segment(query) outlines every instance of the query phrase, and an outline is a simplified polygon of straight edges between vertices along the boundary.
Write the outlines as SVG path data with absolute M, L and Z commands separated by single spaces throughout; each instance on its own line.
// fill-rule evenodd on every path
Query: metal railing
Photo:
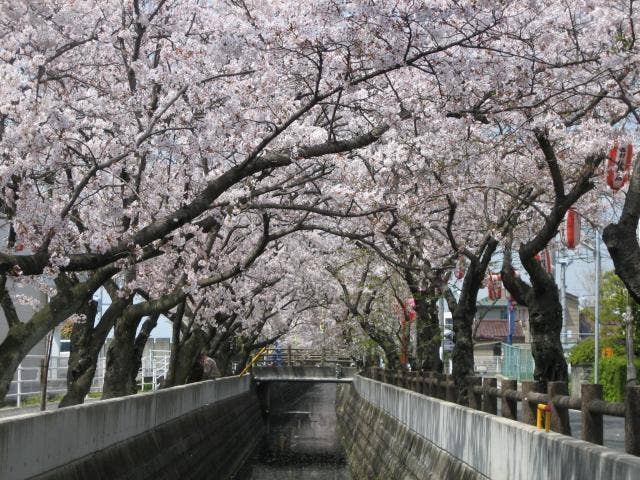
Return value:
M 501 399 L 500 415 L 513 420 L 518 420 L 517 403 L 521 402 L 522 422 L 536 426 L 538 405 L 545 404 L 551 408 L 551 430 L 570 436 L 569 409 L 582 411 L 582 439 L 602 446 L 604 438 L 604 425 L 603 416 L 608 415 L 625 419 L 625 449 L 627 453 L 640 456 L 640 386 L 626 387 L 625 402 L 607 402 L 603 400 L 603 385 L 591 384 L 581 384 L 581 397 L 568 396 L 567 382 L 548 382 L 547 391 L 543 393 L 543 386 L 540 382 L 528 381 L 522 382 L 521 390 L 517 390 L 518 382 L 514 380 L 503 380 L 499 389 L 496 378 L 469 377 L 467 381 L 468 407 L 498 415 L 497 399 Z M 375 368 L 368 368 L 366 374 L 369 378 L 398 386 L 429 396 L 453 402 L 457 396 L 457 390 L 452 376 L 430 372 L 416 372 L 392 371 Z
M 308 349 L 285 347 L 281 348 L 267 347 L 254 363 L 258 366 L 278 365 L 285 366 L 319 366 L 336 365 L 349 366 L 353 365 L 354 361 L 347 353 L 342 350 L 326 348 L 314 349 Z
M 41 365 L 42 355 L 27 355 L 24 360 L 20 363 L 9 388 L 9 393 L 5 396 L 10 399 L 15 399 L 17 407 L 22 407 L 25 398 L 40 395 L 42 387 L 41 380 Z M 169 365 L 170 350 L 150 350 L 142 357 L 142 366 L 138 375 L 138 382 L 142 391 L 150 382 L 152 390 L 156 390 L 166 375 Z M 47 390 L 48 394 L 67 394 L 67 384 L 68 356 L 51 356 L 47 378 L 48 386 Z M 106 368 L 106 356 L 99 356 L 90 392 L 101 392 L 103 387 Z
M 151 390 L 155 391 L 159 388 L 162 381 L 165 377 L 169 368 L 170 356 L 170 350 L 149 350 L 147 354 L 143 355 L 141 368 L 138 375 L 140 382 L 140 389 L 144 392 L 146 384 L 145 379 L 150 379 Z
M 535 365 L 530 345 L 509 345 L 503 342 L 502 346 L 503 358 L 501 372 L 502 376 L 520 381 L 533 380 L 533 374 Z

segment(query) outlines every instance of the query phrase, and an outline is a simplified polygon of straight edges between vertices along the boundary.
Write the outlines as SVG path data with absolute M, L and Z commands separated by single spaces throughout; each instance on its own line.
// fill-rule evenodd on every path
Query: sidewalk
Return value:
M 0 408 L 0 420 L 26 414 L 36 413 L 40 412 L 40 405 L 31 405 L 33 406 L 21 407 L 6 407 Z M 56 410 L 59 402 L 47 402 L 47 411 Z M 97 401 L 101 399 L 93 398 L 85 398 L 85 404 Z

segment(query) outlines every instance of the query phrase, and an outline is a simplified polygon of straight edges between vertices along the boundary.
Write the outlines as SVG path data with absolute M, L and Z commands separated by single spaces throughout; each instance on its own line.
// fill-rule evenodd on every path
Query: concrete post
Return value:
M 17 398 L 16 403 L 17 407 L 21 407 L 22 405 L 22 367 L 21 362 L 18 367 L 17 374 Z
M 602 385 L 596 384 L 581 384 L 581 391 L 582 431 L 582 439 L 589 442 L 603 445 L 603 418 L 602 414 L 598 414 L 590 411 L 591 402 L 598 400 L 602 400 L 603 393 L 603 389 Z
M 467 378 L 468 385 L 468 389 L 469 407 L 477 410 L 481 409 L 482 403 L 482 394 L 475 391 L 475 387 L 481 386 L 482 382 L 482 377 L 474 377 L 472 376 Z
M 447 401 L 454 402 L 456 401 L 457 394 L 455 385 L 453 375 L 446 375 L 445 394 L 445 398 Z
M 441 399 L 445 399 L 446 397 L 445 375 L 441 373 L 434 373 L 434 381 L 433 385 L 434 391 L 434 397 Z
M 630 454 L 640 456 L 640 386 L 626 386 L 625 405 L 625 451 Z
M 152 355 L 152 390 L 156 390 L 156 383 L 157 385 L 156 377 L 157 375 L 156 370 L 156 366 L 155 357 L 154 359 Z
M 568 387 L 566 382 L 558 381 L 548 382 L 548 387 L 549 403 L 551 407 L 551 430 L 566 435 L 571 435 L 571 429 L 569 419 L 569 413 L 567 408 L 558 407 L 553 401 L 553 397 L 560 395 L 568 396 Z
M 522 382 L 522 391 L 523 395 L 522 406 L 522 422 L 531 425 L 536 425 L 537 415 L 537 404 L 534 402 L 530 402 L 526 399 L 529 393 L 542 393 L 542 386 L 539 382 L 531 381 Z
M 511 399 L 506 396 L 508 392 L 517 391 L 517 380 L 502 380 L 501 384 L 502 388 L 501 415 L 506 418 L 517 420 L 517 399 Z
M 497 415 L 497 397 L 491 394 L 486 390 L 489 388 L 497 388 L 497 378 L 483 378 L 483 384 L 482 405 L 482 410 L 487 413 Z
M 423 392 L 425 395 L 429 396 L 433 396 L 432 383 L 433 378 L 432 377 L 432 372 L 425 372 L 423 376 L 424 381 Z

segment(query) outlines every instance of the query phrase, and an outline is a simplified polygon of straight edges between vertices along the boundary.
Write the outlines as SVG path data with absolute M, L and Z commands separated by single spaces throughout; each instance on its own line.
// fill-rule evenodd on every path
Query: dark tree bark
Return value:
M 522 264 L 529 273 L 533 287 L 527 284 L 515 275 L 511 262 L 511 256 L 510 247 L 506 247 L 501 275 L 505 287 L 511 294 L 518 304 L 527 306 L 529 313 L 529 318 L 532 352 L 535 362 L 534 379 L 545 384 L 549 381 L 568 381 L 567 365 L 561 341 L 562 319 L 562 310 L 557 286 L 553 277 L 545 272 L 539 263 L 533 258 Z
M 161 388 L 165 388 L 176 385 L 174 378 L 179 358 L 182 341 L 182 333 L 183 323 L 182 325 L 186 307 L 186 300 L 179 304 L 174 314 L 170 315 L 170 318 L 172 322 L 172 336 L 170 354 L 169 367 Z
M 200 355 L 202 354 L 207 342 L 208 334 L 200 328 L 194 328 L 185 338 L 182 342 L 177 357 L 174 369 L 171 376 L 172 384 L 166 383 L 163 387 L 182 385 L 188 383 L 190 375 L 192 376 L 193 369 Z
M 530 241 L 521 244 L 518 250 L 520 261 L 530 277 L 531 287 L 514 276 L 510 261 L 510 246 L 508 246 L 509 255 L 504 258 L 510 262 L 503 265 L 502 272 L 504 285 L 519 303 L 528 307 L 532 342 L 532 353 L 536 365 L 534 373 L 535 380 L 544 383 L 551 381 L 567 381 L 568 377 L 567 365 L 564 356 L 561 340 L 562 318 L 562 309 L 555 279 L 545 271 L 535 257 L 538 253 L 542 251 L 556 235 L 566 213 L 580 198 L 594 187 L 592 180 L 597 168 L 604 158 L 604 155 L 593 155 L 586 158 L 582 169 L 569 193 L 565 191 L 565 183 L 551 142 L 546 131 L 536 129 L 535 133 L 539 146 L 545 157 L 546 163 L 553 182 L 554 202 L 550 212 L 545 216 L 543 226 Z
M 640 215 L 640 162 L 636 161 L 633 169 L 633 173 L 621 216 L 617 223 L 611 223 L 603 230 L 603 239 L 613 261 L 616 273 L 624 283 L 636 303 L 640 303 L 640 247 L 637 236 L 637 231 Z
M 477 251 L 473 254 L 467 252 L 469 263 L 463 282 L 459 298 L 456 302 L 452 297 L 448 298 L 451 311 L 454 334 L 454 346 L 452 354 L 452 373 L 456 387 L 457 395 L 456 402 L 462 405 L 468 405 L 468 387 L 467 378 L 474 374 L 474 359 L 473 328 L 477 307 L 477 297 L 487 271 L 491 258 L 497 247 L 498 243 L 493 237 L 487 236 Z
M 107 351 L 106 366 L 102 397 L 104 399 L 112 398 L 130 395 L 137 393 L 137 386 L 135 379 L 131 380 L 131 372 L 136 364 L 135 353 L 135 339 L 136 331 L 142 316 L 129 315 L 125 312 L 115 323 L 114 333 L 114 337 L 109 346 Z
M 71 336 L 71 350 L 68 362 L 67 375 L 67 392 L 59 403 L 58 408 L 60 408 L 83 403 L 86 396 L 89 393 L 96 369 L 99 351 L 101 344 L 96 350 L 92 341 L 95 338 L 93 334 L 94 326 L 98 303 L 92 300 L 87 306 L 84 313 L 86 319 L 82 322 L 76 322 L 73 326 Z
M 28 322 L 12 321 L 6 313 L 6 306 L 2 303 L 5 310 L 5 316 L 9 322 L 9 329 L 6 337 L 0 345 L 0 401 L 4 400 L 16 370 L 29 351 L 51 330 L 75 313 L 81 311 L 97 289 L 109 278 L 119 270 L 113 267 L 108 267 L 95 271 L 86 282 L 79 283 L 72 281 L 63 274 L 56 279 L 57 293 L 50 299 L 48 303 L 35 312 Z M 5 289 L 5 297 L 2 301 L 7 302 L 8 294 Z
M 338 282 L 342 289 L 343 293 L 343 300 L 350 316 L 356 320 L 366 335 L 378 345 L 384 353 L 386 358 L 386 367 L 393 370 L 396 370 L 404 367 L 401 361 L 398 345 L 392 335 L 382 329 L 378 328 L 374 323 L 368 320 L 372 310 L 377 291 L 375 290 L 367 295 L 364 292 L 364 285 L 369 274 L 370 262 L 367 263 L 361 275 L 357 290 L 354 295 L 351 295 L 346 285 L 337 274 L 338 271 L 328 270 Z
M 131 382 L 137 386 L 136 381 L 137 375 L 142 366 L 142 359 L 143 353 L 151 332 L 157 325 L 157 322 L 160 316 L 160 313 L 155 313 L 146 319 L 136 337 L 134 343 L 134 363 L 130 372 Z M 142 372 L 143 376 L 144 372 Z
M 97 325 L 94 326 L 95 318 L 93 311 L 87 314 L 87 321 L 74 324 L 71 337 L 71 346 L 67 374 L 67 392 L 59 404 L 59 408 L 75 405 L 83 403 L 86 396 L 89 392 L 95 375 L 100 351 L 106 339 L 116 320 L 131 302 L 132 298 L 121 298 L 117 296 L 115 282 L 109 280 L 105 285 L 113 301 L 107 310 L 102 315 Z
M 131 373 L 137 366 L 136 332 L 139 324 L 144 317 L 159 314 L 174 307 L 184 300 L 185 296 L 180 288 L 176 292 L 154 300 L 150 300 L 128 306 L 116 321 L 114 331 L 114 340 L 110 343 L 107 353 L 106 368 L 102 398 L 111 398 L 135 394 L 137 390 L 137 385 Z
M 443 363 L 439 355 L 439 349 L 441 345 L 441 333 L 439 323 L 438 298 L 437 289 L 432 286 L 425 290 L 421 290 L 410 284 L 409 287 L 415 302 L 417 341 L 418 368 L 424 371 L 442 372 Z

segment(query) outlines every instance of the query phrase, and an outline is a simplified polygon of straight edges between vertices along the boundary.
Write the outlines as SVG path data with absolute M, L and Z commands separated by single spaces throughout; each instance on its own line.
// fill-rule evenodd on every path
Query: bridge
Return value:
M 253 367 L 251 374 L 253 381 L 258 383 L 275 382 L 299 382 L 334 383 L 351 383 L 358 370 L 354 367 L 343 367 L 339 365 L 333 366 L 291 366 L 269 367 Z
M 120 479 L 230 479 L 246 465 L 276 412 L 300 417 L 291 427 L 322 424 L 327 418 L 326 409 L 335 410 L 332 422 L 352 479 L 359 480 L 374 478 L 418 478 L 478 480 L 535 480 L 558 479 L 593 480 L 635 480 L 640 478 L 640 457 L 532 426 L 524 402 L 519 414 L 512 401 L 546 400 L 552 405 L 572 405 L 576 402 L 555 395 L 516 392 L 511 382 L 496 390 L 494 383 L 469 384 L 476 409 L 447 402 L 448 381 L 441 385 L 436 377 L 420 377 L 383 372 L 365 375 L 342 367 L 338 376 L 335 366 L 264 366 L 254 367 L 252 374 L 207 381 L 52 411 L 0 420 L 0 480 L 37 479 L 41 480 Z M 319 421 L 309 422 L 317 405 L 312 402 L 301 410 L 297 398 L 310 388 L 325 388 L 324 401 L 330 401 Z M 611 406 L 593 396 L 584 399 L 587 412 L 620 413 L 621 406 Z M 501 392 L 508 417 L 496 415 L 495 391 Z M 625 413 L 632 425 L 639 406 L 630 405 Z M 598 426 L 598 416 L 590 413 L 584 425 Z M 268 405 L 261 399 L 260 390 L 266 388 Z

